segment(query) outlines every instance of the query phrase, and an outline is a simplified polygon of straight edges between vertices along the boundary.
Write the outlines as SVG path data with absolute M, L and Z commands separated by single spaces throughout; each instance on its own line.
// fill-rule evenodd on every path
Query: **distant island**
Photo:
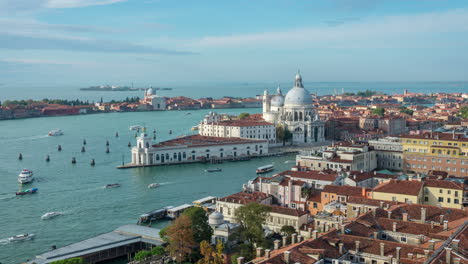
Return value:
M 147 89 L 148 88 L 135 88 L 127 86 L 122 86 L 106 85 L 103 85 L 99 86 L 92 86 L 85 88 L 80 88 L 81 91 L 143 91 Z M 172 90 L 172 88 L 152 88 L 155 90 Z

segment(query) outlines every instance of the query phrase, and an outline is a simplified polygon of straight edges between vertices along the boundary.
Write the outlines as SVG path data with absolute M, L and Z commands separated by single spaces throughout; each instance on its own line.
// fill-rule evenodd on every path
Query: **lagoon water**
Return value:
M 275 162 L 277 172 L 289 168 L 293 163 L 285 163 L 286 160 L 294 160 L 294 156 L 254 159 L 250 161 L 212 165 L 204 164 L 194 164 L 120 170 L 115 168 L 123 162 L 130 162 L 129 142 L 135 143 L 135 131 L 129 131 L 129 125 L 145 124 L 152 135 L 153 128 L 157 130 L 157 140 L 165 140 L 180 135 L 191 133 L 190 128 L 201 119 L 209 110 L 198 111 L 177 111 L 99 114 L 0 121 L 0 262 L 4 264 L 17 263 L 31 259 L 36 255 L 49 250 L 52 245 L 59 247 L 110 231 L 122 225 L 136 222 L 140 214 L 169 205 L 177 206 L 207 196 L 224 196 L 241 190 L 242 184 L 255 177 L 255 169 L 260 166 Z M 23 167 L 34 171 L 35 181 L 21 188 L 17 181 L 17 175 Z M 7 243 L 5 238 L 22 233 L 32 233 L 36 235 L 35 240 L 13 243 Z M 16 197 L 14 193 L 19 190 L 32 187 L 40 188 L 37 194 Z M 64 212 L 61 216 L 48 220 L 41 220 L 41 215 L 52 211 Z M 233 109 L 220 112 L 235 114 L 242 112 L 257 113 L 261 109 Z M 64 135 L 56 137 L 47 137 L 47 131 L 57 128 L 63 129 Z M 207 167 L 220 167 L 224 171 L 213 173 L 203 172 Z M 110 183 L 121 183 L 121 188 L 104 189 L 103 186 Z M 155 182 L 161 183 L 160 187 L 148 190 L 147 185 Z M 85 154 L 80 152 L 84 138 L 87 142 Z M 106 155 L 106 139 L 110 144 L 110 153 Z M 90 161 L 94 157 L 97 165 L 91 168 Z M 71 164 L 71 157 L 76 157 L 78 164 Z M 23 161 L 18 160 L 18 153 L 23 153 Z M 64 148 L 61 152 L 56 151 L 59 144 Z M 45 162 L 46 155 L 50 155 L 50 163 Z M 164 222 L 154 226 L 163 227 Z M 119 132 L 119 138 L 115 137 L 115 132 Z M 173 134 L 169 135 L 168 130 L 173 130 Z

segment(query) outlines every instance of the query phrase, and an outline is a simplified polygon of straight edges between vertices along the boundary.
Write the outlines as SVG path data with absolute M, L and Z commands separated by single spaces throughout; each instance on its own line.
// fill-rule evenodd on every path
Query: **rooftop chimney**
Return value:
M 459 258 L 454 258 L 453 262 L 455 263 L 453 264 L 460 264 L 461 259 Z
M 424 256 L 426 260 L 429 256 L 429 252 L 431 251 L 427 250 L 424 250 Z
M 237 260 L 237 264 L 244 264 L 244 257 L 238 257 Z
M 445 215 L 441 214 L 439 220 L 440 218 L 440 224 L 442 225 L 444 221 L 444 216 Z
M 385 254 L 385 243 L 380 243 L 380 256 L 384 256 Z
M 451 257 L 452 249 L 450 248 L 445 248 L 446 252 L 446 264 L 450 264 L 451 263 L 451 259 L 452 255 Z
M 408 221 L 408 213 L 403 213 L 402 216 L 402 220 L 404 221 Z
M 274 241 L 274 249 L 277 250 L 280 248 L 281 241 L 277 239 L 277 240 Z
M 395 232 L 397 231 L 397 222 L 393 222 L 392 227 L 392 231 Z
M 293 233 L 291 236 L 291 244 L 295 244 L 297 241 L 296 242 L 297 234 L 298 233 Z
M 290 251 L 285 251 L 284 254 L 284 260 L 286 264 L 289 264 L 290 262 Z
M 282 245 L 283 247 L 287 245 L 287 236 L 283 236 L 282 239 Z
M 453 250 L 455 250 L 455 252 L 458 252 L 459 246 L 459 242 L 461 241 L 457 239 L 453 239 L 451 243 Z
M 426 209 L 427 208 L 423 207 L 421 209 L 421 223 L 425 223 L 426 219 Z
M 409 259 L 413 259 L 413 253 L 409 253 L 407 254 Z
M 270 254 L 271 250 L 270 249 L 266 249 L 265 252 L 265 258 L 269 259 L 270 258 Z
M 378 239 L 378 232 L 376 231 L 374 232 L 373 233 L 373 237 L 374 239 Z
M 384 202 L 382 201 L 380 201 L 380 208 L 383 208 L 384 206 Z
M 387 211 L 388 215 L 388 219 L 391 219 L 392 212 L 391 211 Z
M 318 235 L 318 233 L 315 229 L 312 233 L 312 237 L 313 239 L 317 239 Z
M 447 231 L 448 229 L 448 222 L 446 219 L 443 223 L 443 227 L 444 231 Z
M 435 249 L 435 242 L 436 241 L 432 240 L 427 241 L 429 242 L 429 250 L 430 250 L 434 251 Z
M 261 247 L 257 247 L 259 248 L 256 248 L 256 257 L 258 258 L 262 257 L 263 249 Z
M 401 247 L 397 247 L 395 248 L 396 250 L 396 259 L 399 260 L 400 258 L 400 253 Z
M 340 255 L 344 254 L 344 243 L 341 242 L 338 244 L 339 248 L 339 253 Z
M 355 241 L 355 253 L 358 253 L 360 248 L 360 241 Z
M 299 243 L 303 241 L 304 239 L 304 237 L 302 235 L 298 235 L 297 238 L 298 241 L 297 242 Z

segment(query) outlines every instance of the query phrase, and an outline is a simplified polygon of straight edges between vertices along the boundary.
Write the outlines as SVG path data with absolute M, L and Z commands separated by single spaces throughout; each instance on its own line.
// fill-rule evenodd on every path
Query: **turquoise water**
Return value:
M 449 82 L 308 82 L 306 76 L 303 76 L 305 81 L 304 86 L 312 93 L 317 93 L 320 95 L 333 94 L 336 88 L 336 93 L 346 92 L 353 92 L 364 91 L 367 89 L 390 94 L 402 94 L 405 88 L 410 92 L 424 93 L 449 92 L 468 92 L 468 82 L 459 81 Z M 77 99 L 93 101 L 99 101 L 101 97 L 106 101 L 124 99 L 125 97 L 138 96 L 142 97 L 143 92 L 139 91 L 127 92 L 106 92 L 80 91 L 78 86 L 74 85 L 28 86 L 9 85 L 0 86 L 0 100 L 15 99 L 39 99 L 48 98 Z M 278 83 L 273 82 L 269 83 L 201 83 L 179 84 L 161 83 L 153 87 L 173 87 L 172 91 L 157 91 L 158 94 L 169 97 L 180 96 L 182 95 L 194 98 L 207 97 L 213 97 L 217 98 L 225 96 L 242 97 L 251 97 L 259 94 L 263 94 L 263 89 L 268 88 L 271 93 L 275 93 Z M 293 83 L 292 82 L 280 82 L 284 94 L 291 88 Z
M 216 164 L 224 170 L 219 173 L 207 173 L 203 171 L 211 165 L 197 164 L 119 170 L 115 167 L 121 164 L 123 156 L 126 163 L 130 161 L 130 151 L 127 145 L 130 140 L 134 144 L 134 131 L 129 131 L 128 126 L 145 123 L 151 132 L 156 127 L 159 141 L 180 135 L 190 133 L 190 128 L 198 122 L 208 110 L 198 111 L 182 111 L 118 113 L 0 121 L 0 240 L 0 262 L 4 264 L 17 263 L 31 259 L 36 255 L 49 250 L 52 245 L 59 247 L 110 231 L 122 225 L 136 222 L 140 214 L 169 205 L 181 205 L 209 195 L 224 196 L 241 190 L 242 184 L 255 177 L 255 168 L 272 162 L 276 164 L 276 172 L 287 169 L 292 163 L 285 164 L 285 160 L 293 160 L 295 156 L 257 159 L 245 162 Z M 14 192 L 21 189 L 17 182 L 17 175 L 24 168 L 33 169 L 36 180 L 25 188 L 36 187 L 40 189 L 37 194 L 15 197 Z M 15 243 L 6 243 L 4 238 L 23 233 L 35 233 L 35 240 Z M 49 211 L 59 211 L 65 214 L 49 220 L 41 220 L 40 216 Z M 46 132 L 59 127 L 66 134 L 58 137 L 48 137 Z M 261 109 L 222 110 L 222 112 L 236 114 L 247 111 L 253 113 Z M 121 188 L 103 189 L 104 185 L 115 182 L 122 184 Z M 154 182 L 162 183 L 159 188 L 148 189 L 147 185 Z M 80 152 L 83 139 L 87 141 L 85 154 Z M 106 155 L 106 139 L 110 142 L 110 153 Z M 96 166 L 92 167 L 88 164 L 92 158 L 96 158 Z M 16 158 L 21 151 L 24 158 L 21 162 Z M 71 164 L 71 157 L 76 157 L 77 164 Z M 45 162 L 45 155 L 50 155 L 50 163 Z M 56 151 L 59 143 L 64 149 L 60 152 Z M 115 138 L 115 132 L 119 132 L 120 138 Z M 167 134 L 170 129 L 175 132 L 171 135 Z M 164 223 L 155 226 L 160 228 Z

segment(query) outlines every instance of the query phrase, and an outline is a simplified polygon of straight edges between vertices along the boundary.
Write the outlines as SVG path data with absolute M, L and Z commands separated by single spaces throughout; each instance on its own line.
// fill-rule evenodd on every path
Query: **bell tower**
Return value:
M 263 113 L 270 112 L 271 108 L 269 94 L 268 95 L 268 91 L 269 90 L 265 89 L 263 97 Z

